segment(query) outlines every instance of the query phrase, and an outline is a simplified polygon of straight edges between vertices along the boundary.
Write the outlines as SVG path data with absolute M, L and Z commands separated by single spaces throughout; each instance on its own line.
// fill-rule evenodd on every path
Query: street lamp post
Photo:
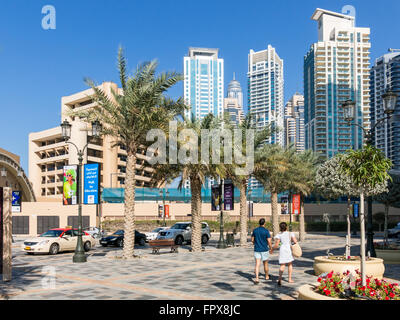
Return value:
M 82 263 L 87 261 L 83 245 L 82 236 L 82 206 L 81 183 L 81 178 L 83 158 L 85 150 L 89 143 L 88 141 L 81 151 L 73 142 L 68 141 L 71 136 L 71 129 L 72 125 L 65 119 L 61 126 L 62 132 L 62 136 L 66 142 L 72 145 L 76 148 L 79 162 L 78 171 L 77 187 L 78 193 L 78 237 L 77 244 L 73 258 L 73 263 Z M 102 129 L 101 124 L 97 120 L 92 123 L 92 137 L 98 138 Z
M 224 249 L 227 248 L 226 241 L 225 243 L 224 236 L 224 230 L 223 211 L 223 189 L 224 181 L 225 180 L 221 179 L 221 192 L 220 203 L 221 207 L 220 216 L 220 235 L 218 243 L 216 248 L 220 249 Z
M 170 195 L 169 194 L 168 188 L 165 193 L 165 195 L 163 191 L 164 190 L 165 192 L 165 188 L 163 188 L 163 190 L 160 189 L 159 192 L 160 198 L 162 195 L 163 199 L 163 227 L 166 227 L 165 214 L 165 204 L 166 196 Z
M 352 125 L 356 126 L 362 129 L 364 133 L 366 146 L 367 145 L 373 146 L 373 136 L 376 128 L 386 120 L 389 120 L 394 112 L 396 104 L 397 98 L 397 94 L 390 90 L 389 90 L 384 94 L 382 95 L 383 105 L 384 112 L 386 116 L 375 122 L 375 124 L 369 129 L 363 127 L 363 126 L 353 122 L 356 108 L 356 104 L 353 100 L 348 100 L 343 103 L 342 107 L 344 111 L 344 117 L 345 121 Z M 367 212 L 367 250 L 371 257 L 376 257 L 376 254 L 373 243 L 373 239 L 372 212 L 372 197 L 368 195 L 367 200 L 368 209 Z

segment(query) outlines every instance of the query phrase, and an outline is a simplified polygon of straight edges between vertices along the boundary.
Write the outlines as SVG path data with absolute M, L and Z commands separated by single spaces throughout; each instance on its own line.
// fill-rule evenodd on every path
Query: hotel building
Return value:
M 77 145 L 80 150 L 89 142 L 88 146 L 85 150 L 83 163 L 100 163 L 100 185 L 105 188 L 124 188 L 126 165 L 126 158 L 127 154 L 123 147 L 113 147 L 113 138 L 106 136 L 99 139 L 92 139 L 89 125 L 78 118 L 67 116 L 68 112 L 72 110 L 86 110 L 98 106 L 93 100 L 93 90 L 89 89 L 69 96 L 61 97 L 61 116 L 60 123 L 66 119 L 72 124 L 70 141 Z M 61 134 L 61 126 L 29 134 L 29 177 L 38 201 L 61 201 L 63 189 L 63 165 L 79 164 L 76 148 L 65 142 Z M 136 187 L 148 187 L 153 168 L 144 165 L 147 159 L 145 155 L 146 151 L 142 149 L 137 153 L 136 174 Z M 104 82 L 99 86 L 105 93 L 111 97 L 111 89 L 122 92 L 114 82 Z
M 293 145 L 298 153 L 305 150 L 304 135 L 304 96 L 297 93 L 286 103 L 285 109 L 285 142 L 286 146 Z
M 350 99 L 356 102 L 357 109 L 354 121 L 359 125 L 368 128 L 370 124 L 369 109 L 370 102 L 369 98 L 370 48 L 370 28 L 355 27 L 355 17 L 317 8 L 311 19 L 318 22 L 318 42 L 314 43 L 304 59 L 304 89 L 305 111 L 305 129 L 306 149 L 311 149 L 329 158 L 350 148 L 357 149 L 363 146 L 363 134 L 362 129 L 347 124 L 344 120 L 341 105 L 345 100 Z

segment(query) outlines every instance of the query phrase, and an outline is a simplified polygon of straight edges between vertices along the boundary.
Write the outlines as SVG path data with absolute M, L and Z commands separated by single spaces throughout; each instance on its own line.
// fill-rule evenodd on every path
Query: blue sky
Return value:
M 312 43 L 317 40 L 317 24 L 310 19 L 316 7 L 341 12 L 343 5 L 353 5 L 356 10 L 356 26 L 371 28 L 371 61 L 386 52 L 388 48 L 400 48 L 399 21 L 400 4 L 399 0 L 383 0 L 379 1 L 365 0 L 352 1 L 330 0 L 287 0 L 273 1 L 267 0 L 239 1 L 211 0 L 194 1 L 174 0 L 153 1 L 121 0 L 110 1 L 100 0 L 70 1 L 52 0 L 1 0 L 0 8 L 0 147 L 20 155 L 23 168 L 28 170 L 28 133 L 59 126 L 60 122 L 61 97 L 86 89 L 83 77 L 90 77 L 99 83 L 103 81 L 118 81 L 116 62 L 117 51 L 119 44 L 125 48 L 129 66 L 133 70 L 137 63 L 157 58 L 159 62 L 159 70 L 170 70 L 183 71 L 183 57 L 191 46 L 219 48 L 221 57 L 225 60 L 225 89 L 234 71 L 247 97 L 247 56 L 250 49 L 261 50 L 272 44 L 285 63 L 285 102 L 294 92 L 303 92 L 303 58 Z M 41 28 L 42 6 L 50 4 L 56 8 L 56 30 L 45 30 Z M 168 92 L 175 98 L 182 94 L 182 83 Z

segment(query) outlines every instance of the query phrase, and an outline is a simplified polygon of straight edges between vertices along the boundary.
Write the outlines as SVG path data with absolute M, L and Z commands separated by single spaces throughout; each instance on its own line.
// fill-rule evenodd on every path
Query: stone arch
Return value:
M 36 202 L 36 197 L 34 191 L 30 182 L 28 178 L 20 165 L 13 159 L 0 151 L 0 165 L 6 168 L 7 172 L 12 174 L 22 188 L 22 201 L 32 202 Z M 18 171 L 20 168 L 22 172 L 22 176 L 18 176 Z

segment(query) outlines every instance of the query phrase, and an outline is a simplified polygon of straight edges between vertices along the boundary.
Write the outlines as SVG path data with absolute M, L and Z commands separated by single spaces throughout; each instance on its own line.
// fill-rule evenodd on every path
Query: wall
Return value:
M 29 235 L 33 236 L 37 234 L 37 216 L 59 216 L 60 227 L 64 227 L 68 225 L 68 216 L 78 216 L 78 206 L 65 206 L 60 202 L 22 202 L 22 213 L 13 213 L 13 216 L 29 216 Z M 345 220 L 347 204 L 305 204 L 305 221 L 316 221 L 321 220 L 324 213 L 331 213 L 331 221 Z M 158 205 L 162 203 L 142 202 L 137 202 L 135 208 L 135 212 L 137 220 L 154 220 L 158 219 Z M 124 215 L 124 203 L 113 204 L 109 203 L 105 203 L 100 206 L 101 215 L 103 219 L 123 219 Z M 190 203 L 167 203 L 170 207 L 170 220 L 190 220 Z M 271 215 L 271 205 L 268 203 L 254 203 L 252 221 L 257 220 L 262 217 L 266 217 L 268 222 Z M 99 225 L 96 217 L 96 205 L 82 205 L 82 212 L 83 216 L 89 216 L 91 226 Z M 212 211 L 210 203 L 203 203 L 202 208 L 202 213 L 203 219 L 210 220 L 217 220 L 220 212 Z M 390 221 L 400 221 L 400 208 L 390 208 Z M 235 203 L 235 210 L 229 212 L 230 219 L 235 221 L 240 219 L 239 212 L 239 203 Z M 384 206 L 379 204 L 373 204 L 373 213 L 384 211 Z M 289 221 L 289 215 L 280 215 L 280 221 Z M 293 221 L 298 221 L 298 217 L 295 216 Z

